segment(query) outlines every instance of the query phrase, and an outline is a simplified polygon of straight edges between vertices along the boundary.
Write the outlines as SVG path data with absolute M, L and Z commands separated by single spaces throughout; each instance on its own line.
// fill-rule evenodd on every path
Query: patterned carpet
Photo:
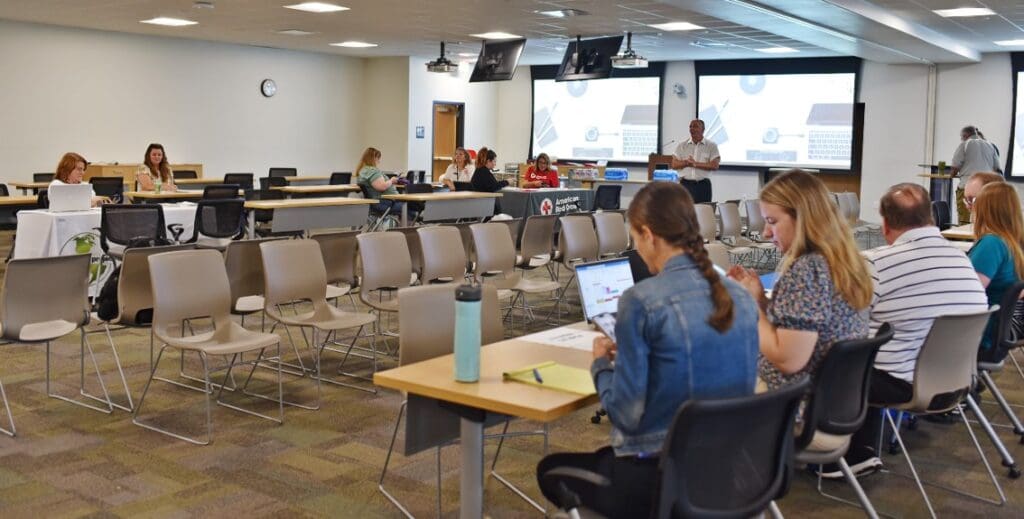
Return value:
M 323 408 L 317 412 L 286 407 L 284 426 L 217 406 L 213 407 L 214 442 L 201 448 L 134 426 L 126 412 L 102 414 L 47 397 L 44 379 L 45 357 L 43 346 L 4 346 L 0 379 L 5 385 L 19 433 L 15 439 L 0 435 L 0 515 L 7 517 L 362 517 L 400 517 L 400 513 L 376 489 L 401 397 L 389 390 L 374 394 L 327 385 L 323 387 Z M 919 471 L 928 477 L 992 497 L 995 493 L 962 424 L 942 425 L 923 422 L 905 437 Z M 392 460 L 386 486 L 418 517 L 434 516 L 435 457 L 429 452 L 407 458 L 396 453 Z M 147 397 L 144 413 L 160 423 L 198 435 L 204 428 L 203 395 L 158 382 Z M 1010 502 L 1003 507 L 981 504 L 935 488 L 928 488 L 939 515 L 967 517 L 1021 517 L 1024 513 L 1024 483 L 1008 479 L 1002 469 L 996 471 Z M 927 513 L 912 480 L 879 473 L 862 480 L 878 511 L 898 517 L 925 517 Z M 862 517 L 859 510 L 818 496 L 814 479 L 801 470 L 779 506 L 789 517 Z M 551 451 L 593 450 L 607 443 L 608 424 L 590 424 L 591 408 L 551 424 Z M 499 471 L 536 499 L 541 499 L 532 472 L 544 449 L 539 437 L 507 440 L 498 464 Z M 145 382 L 149 360 L 148 330 L 121 330 L 114 336 L 133 396 L 138 397 Z M 78 337 L 70 336 L 53 345 L 55 391 L 69 396 L 78 392 Z M 541 515 L 495 480 L 487 478 L 484 509 L 490 517 L 537 517 Z M 442 508 L 445 517 L 457 517 L 459 462 L 457 445 L 442 450 Z M 89 336 L 111 393 L 120 402 L 125 392 L 115 385 L 116 369 L 104 334 Z M 1011 401 L 1024 403 L 1024 382 L 1012 367 L 996 377 Z M 309 380 L 285 377 L 286 398 L 311 403 L 317 396 Z M 229 392 L 224 399 L 268 413 L 276 412 L 275 405 Z M 271 392 L 274 380 L 272 370 L 258 370 L 251 389 Z M 1024 451 L 1008 428 L 999 432 L 1014 456 L 1024 459 Z M 175 353 L 161 363 L 161 374 L 176 379 L 178 359 Z M 825 483 L 826 491 L 849 497 L 853 494 L 842 483 Z M 1007 423 L 997 408 L 986 403 L 983 408 L 995 422 Z M 329 354 L 324 361 L 324 373 L 333 373 L 340 357 Z M 902 457 L 885 457 L 893 470 L 907 472 Z M 989 460 L 998 466 L 998 458 L 985 437 L 980 438 Z M 86 388 L 97 394 L 100 389 L 87 369 Z M 11 233 L 1 233 L 0 253 L 6 254 Z M 197 358 L 186 361 L 186 371 L 199 374 Z M 538 425 L 517 421 L 512 429 L 532 430 Z M 495 442 L 488 442 L 486 456 L 493 457 Z M 577 308 L 563 322 L 579 320 Z M 245 324 L 258 327 L 258 318 Z

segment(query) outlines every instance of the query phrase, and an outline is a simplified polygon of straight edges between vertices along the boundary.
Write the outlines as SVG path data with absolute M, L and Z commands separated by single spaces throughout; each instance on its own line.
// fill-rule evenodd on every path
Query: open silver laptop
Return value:
M 621 257 L 612 259 L 576 265 L 575 269 L 583 312 L 588 323 L 593 321 L 594 317 L 601 314 L 616 314 L 618 301 L 622 293 L 634 285 L 634 279 L 628 257 Z
M 58 184 L 49 186 L 48 190 L 49 204 L 49 211 L 54 212 L 81 211 L 90 209 L 93 192 L 91 184 Z

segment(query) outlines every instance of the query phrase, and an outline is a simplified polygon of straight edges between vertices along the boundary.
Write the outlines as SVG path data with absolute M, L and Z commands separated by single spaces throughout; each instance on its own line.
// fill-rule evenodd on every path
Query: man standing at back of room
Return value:
M 879 348 L 871 374 L 869 403 L 893 405 L 910 401 L 913 395 L 913 381 L 919 353 L 936 317 L 941 315 L 960 314 L 984 311 L 989 307 L 985 292 L 971 263 L 965 254 L 942 237 L 932 218 L 929 195 L 919 184 L 904 183 L 892 186 L 882 197 L 879 205 L 884 238 L 888 245 L 864 252 L 874 283 L 874 295 L 869 310 L 869 325 L 873 336 L 884 323 L 889 323 L 894 329 L 894 338 Z M 863 427 L 852 438 L 846 458 L 854 473 L 864 474 L 875 470 L 882 465 L 875 450 L 880 432 L 882 416 L 879 408 L 872 407 Z M 821 474 L 827 478 L 842 478 L 838 467 L 825 465 Z
M 689 124 L 690 139 L 679 144 L 674 153 L 671 163 L 672 169 L 680 169 L 681 183 L 689 192 L 696 203 L 712 202 L 712 191 L 711 182 L 709 178 L 711 171 L 719 169 L 720 155 L 717 145 L 704 137 L 705 123 L 699 119 L 695 119 Z
M 978 128 L 974 126 L 966 126 L 961 131 L 961 142 L 955 151 L 952 160 L 952 174 L 959 177 L 959 185 L 956 192 L 957 210 L 960 225 L 970 223 L 970 209 L 964 205 L 964 188 L 972 175 L 978 172 L 991 172 L 1000 171 L 998 152 L 993 145 L 983 138 Z

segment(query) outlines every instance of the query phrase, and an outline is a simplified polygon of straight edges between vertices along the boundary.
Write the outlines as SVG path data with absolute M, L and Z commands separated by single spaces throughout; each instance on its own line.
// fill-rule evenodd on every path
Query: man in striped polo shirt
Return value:
M 919 352 L 936 316 L 984 311 L 988 306 L 984 288 L 965 253 L 948 242 L 933 223 L 928 193 L 918 184 L 902 183 L 891 187 L 880 200 L 882 231 L 887 245 L 865 252 L 874 283 L 874 295 L 870 308 L 869 325 L 873 336 L 886 321 L 894 327 L 894 337 L 879 349 L 871 376 L 869 402 L 895 404 L 909 401 L 913 394 L 913 376 Z M 855 473 L 869 473 L 882 465 L 875 451 L 882 418 L 879 408 L 872 407 L 864 426 L 853 438 L 846 459 Z M 829 476 L 830 468 L 824 467 L 823 476 Z

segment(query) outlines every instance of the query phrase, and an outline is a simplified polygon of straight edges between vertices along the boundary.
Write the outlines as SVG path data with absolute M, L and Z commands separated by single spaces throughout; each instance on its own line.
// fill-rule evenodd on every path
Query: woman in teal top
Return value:
M 368 188 L 364 191 L 372 198 L 379 201 L 371 209 L 376 213 L 383 213 L 390 208 L 391 214 L 400 214 L 403 203 L 391 200 L 381 200 L 381 195 L 398 195 L 395 185 L 398 181 L 397 177 L 387 178 L 378 167 L 381 159 L 381 153 L 377 148 L 369 147 L 364 152 L 356 168 L 357 176 L 357 183 Z
M 975 222 L 973 227 L 976 243 L 968 254 L 982 284 L 985 288 L 989 305 L 999 304 L 1006 290 L 1024 277 L 1024 219 L 1021 212 L 1021 205 L 1015 188 L 1008 183 L 990 183 L 981 190 L 974 203 Z M 1007 351 L 993 347 L 992 341 L 995 331 L 996 316 L 993 315 L 982 339 L 979 360 L 997 362 L 1005 358 Z

